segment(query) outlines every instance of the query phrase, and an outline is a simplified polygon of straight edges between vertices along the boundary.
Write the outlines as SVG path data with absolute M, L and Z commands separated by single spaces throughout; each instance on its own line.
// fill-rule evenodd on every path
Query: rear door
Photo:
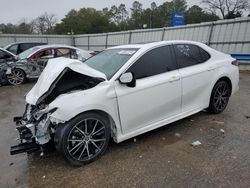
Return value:
M 29 75 L 36 77 L 40 75 L 40 74 L 43 70 L 47 64 L 48 60 L 55 57 L 54 50 L 53 48 L 48 48 L 41 50 L 36 53 L 29 58 L 30 59 L 27 64 L 27 66 L 29 70 Z
M 176 58 L 178 64 L 182 82 L 182 112 L 187 112 L 202 108 L 205 108 L 208 104 L 211 91 L 211 85 L 213 81 L 212 77 L 213 78 L 215 74 L 215 70 L 210 66 L 210 55 L 205 50 L 200 47 L 196 45 L 190 44 L 175 44 L 174 46 Z
M 181 87 L 180 76 L 175 62 L 172 55 L 171 46 L 164 46 L 153 49 L 145 54 L 134 63 L 126 72 L 130 72 L 134 73 L 136 80 L 136 87 L 132 88 L 122 84 L 116 81 L 115 88 L 117 94 L 120 117 L 122 126 L 122 130 L 124 134 L 143 128 L 175 115 L 180 113 L 181 107 Z

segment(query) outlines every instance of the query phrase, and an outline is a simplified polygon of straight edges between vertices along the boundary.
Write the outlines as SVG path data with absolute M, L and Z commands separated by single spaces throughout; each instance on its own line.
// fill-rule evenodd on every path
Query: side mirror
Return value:
M 125 84 L 129 87 L 135 87 L 136 85 L 136 80 L 133 73 L 131 72 L 127 72 L 129 73 L 125 73 L 120 76 L 119 80 L 121 84 Z

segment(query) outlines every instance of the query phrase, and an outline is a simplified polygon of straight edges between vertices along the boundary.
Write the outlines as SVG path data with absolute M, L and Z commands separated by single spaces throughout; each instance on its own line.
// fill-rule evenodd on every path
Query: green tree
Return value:
M 159 6 L 160 15 L 159 20 L 160 18 L 160 24 L 162 27 L 165 26 L 171 26 L 171 16 L 173 12 L 180 12 L 185 13 L 187 8 L 187 4 L 186 0 L 174 0 L 172 1 L 163 3 L 163 4 Z
M 132 29 L 137 29 L 142 28 L 143 23 L 142 18 L 143 9 L 142 8 L 142 4 L 140 2 L 136 1 L 134 1 L 132 5 L 131 12 L 131 16 L 129 26 Z
M 219 19 L 220 18 L 216 15 L 212 13 L 208 13 L 206 12 L 200 7 L 196 5 L 195 5 L 191 7 L 187 10 L 186 15 L 186 20 L 187 24 L 198 23 L 211 21 L 215 21 Z
M 92 8 L 83 8 L 78 11 L 74 10 L 72 10 L 63 18 L 61 23 L 57 24 L 55 28 L 56 33 L 61 34 L 66 34 L 70 32 L 76 34 L 97 33 L 107 32 L 110 31 L 110 27 L 108 18 L 102 11 L 98 11 Z

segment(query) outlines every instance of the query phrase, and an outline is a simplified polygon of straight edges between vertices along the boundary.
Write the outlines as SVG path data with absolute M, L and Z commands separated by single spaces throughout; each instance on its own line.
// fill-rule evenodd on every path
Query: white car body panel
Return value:
M 57 64 L 56 61 L 48 63 L 37 83 L 28 94 L 26 98 L 27 103 L 31 104 L 35 104 L 39 97 L 47 91 L 52 83 L 66 66 L 77 72 L 94 77 L 104 78 L 105 80 L 93 88 L 82 91 L 77 91 L 60 95 L 54 101 L 49 104 L 49 109 L 58 108 L 55 112 L 50 115 L 53 119 L 59 120 L 61 122 L 66 122 L 78 115 L 87 111 L 91 111 L 95 110 L 102 111 L 108 114 L 115 124 L 112 128 L 114 134 L 113 137 L 116 142 L 120 142 L 188 116 L 198 112 L 209 106 L 210 95 L 215 84 L 220 78 L 225 77 L 230 78 L 232 85 L 232 95 L 238 90 L 239 74 L 238 67 L 231 64 L 234 59 L 203 44 L 197 42 L 183 41 L 165 41 L 142 45 L 129 45 L 110 48 L 112 49 L 121 48 L 140 48 L 114 76 L 108 81 L 105 75 L 90 68 L 86 64 L 81 66 L 73 60 L 64 60 Z M 199 46 L 211 54 L 211 58 L 206 62 L 192 66 L 137 80 L 136 87 L 130 88 L 119 83 L 118 78 L 138 59 L 144 54 L 154 48 L 161 46 L 178 43 L 193 44 Z
M 134 131 L 138 129 L 154 123 L 167 118 L 171 116 L 179 114 L 181 111 L 181 88 L 180 75 L 178 70 L 158 75 L 141 79 L 137 81 L 136 86 L 137 87 L 131 88 L 126 87 L 128 86 L 122 85 L 116 80 L 115 87 L 117 97 L 120 115 L 123 133 L 124 134 Z
M 51 59 L 49 60 L 47 65 L 44 70 L 41 74 L 37 82 L 27 95 L 26 98 L 26 102 L 30 104 L 35 105 L 38 99 L 49 90 L 50 86 L 52 85 L 55 80 L 65 68 L 68 68 L 76 72 L 92 77 L 102 78 L 106 80 L 106 76 L 102 73 L 93 69 L 88 66 L 77 60 L 60 57 L 61 58 L 57 58 Z

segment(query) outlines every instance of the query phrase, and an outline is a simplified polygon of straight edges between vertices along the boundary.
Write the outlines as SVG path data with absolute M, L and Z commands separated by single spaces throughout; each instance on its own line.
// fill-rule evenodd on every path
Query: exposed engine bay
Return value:
M 65 122 L 58 122 L 55 120 L 51 119 L 50 115 L 57 110 L 57 108 L 49 109 L 49 104 L 59 96 L 63 94 L 67 94 L 75 92 L 80 91 L 86 90 L 94 87 L 106 79 L 100 78 L 92 77 L 75 71 L 68 67 L 65 67 L 57 77 L 53 81 L 49 88 L 43 95 L 39 96 L 35 104 L 27 104 L 25 108 L 24 114 L 20 117 L 15 117 L 13 122 L 16 122 L 16 128 L 19 133 L 20 144 L 12 147 L 10 152 L 12 155 L 25 152 L 32 152 L 37 150 L 41 150 L 41 155 L 43 155 L 43 146 L 53 140 L 54 133 L 55 133 L 58 125 Z

